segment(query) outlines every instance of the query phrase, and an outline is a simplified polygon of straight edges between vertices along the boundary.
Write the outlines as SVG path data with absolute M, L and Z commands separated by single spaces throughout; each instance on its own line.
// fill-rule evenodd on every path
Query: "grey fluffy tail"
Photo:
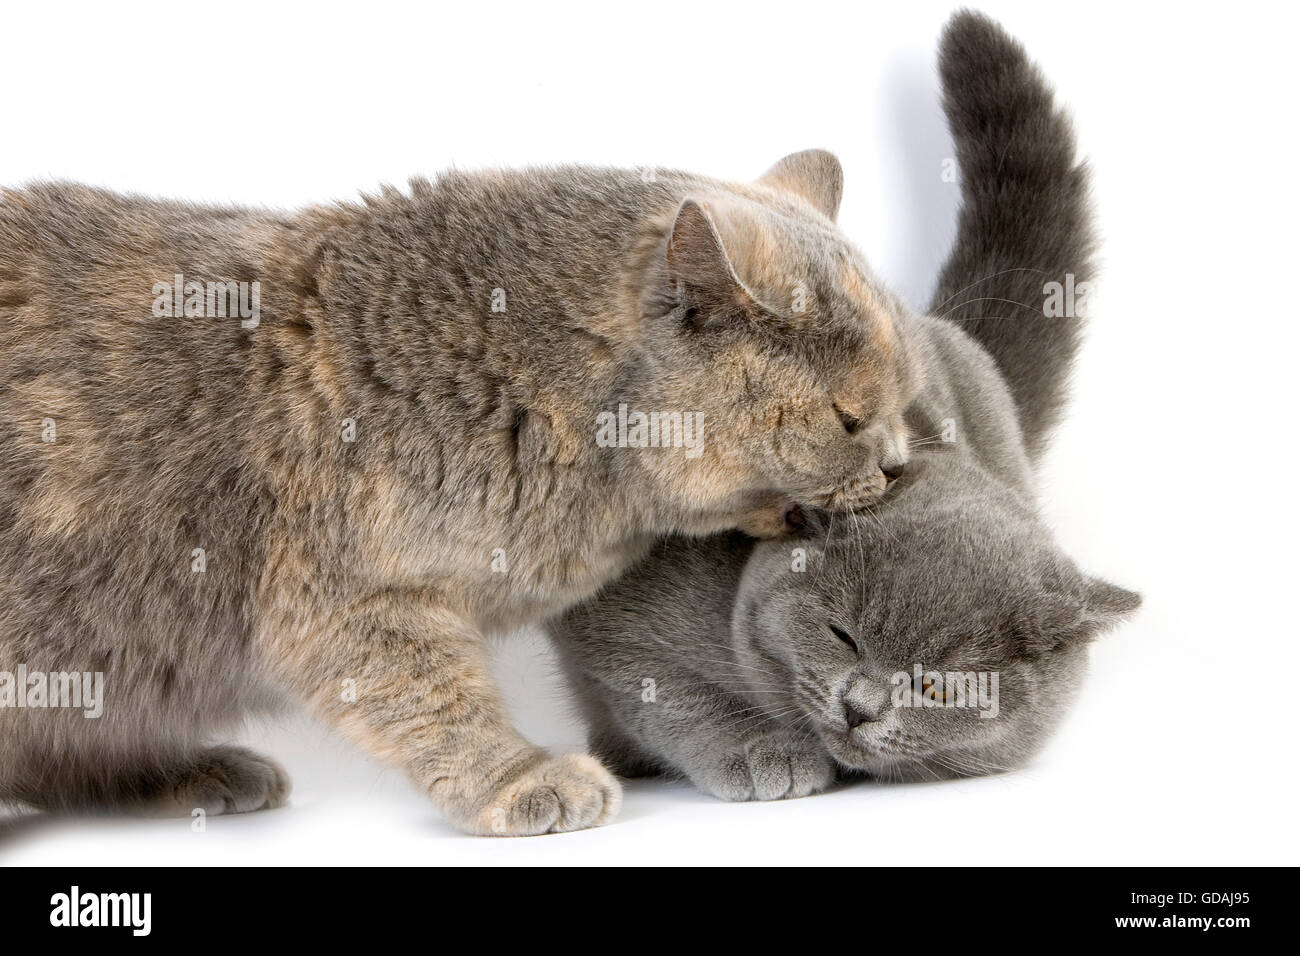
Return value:
M 1066 383 L 1080 339 L 1082 319 L 1075 317 L 1069 292 L 1092 279 L 1094 242 L 1089 207 L 1087 169 L 1075 162 L 1075 140 L 1068 117 L 1054 105 L 1052 92 L 1019 43 L 984 15 L 962 10 L 949 21 L 942 38 L 939 61 L 946 115 L 955 144 L 962 183 L 962 203 L 955 245 L 942 271 L 931 311 L 960 325 L 991 353 L 1012 390 L 1030 454 L 1037 457 L 1063 409 Z M 1054 314 L 1062 304 L 1068 310 L 1064 316 Z

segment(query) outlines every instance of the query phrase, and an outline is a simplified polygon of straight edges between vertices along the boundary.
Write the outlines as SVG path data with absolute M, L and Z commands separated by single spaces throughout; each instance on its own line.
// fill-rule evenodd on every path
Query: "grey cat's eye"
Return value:
M 832 623 L 827 626 L 836 638 L 851 648 L 856 653 L 860 652 L 858 646 L 855 640 L 843 629 Z

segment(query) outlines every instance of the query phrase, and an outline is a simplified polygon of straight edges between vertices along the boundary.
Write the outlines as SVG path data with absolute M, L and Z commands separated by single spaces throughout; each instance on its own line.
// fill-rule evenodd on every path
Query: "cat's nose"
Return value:
M 905 466 L 902 462 L 881 465 L 881 470 L 886 479 L 887 483 L 892 483 L 904 475 Z
M 858 710 L 850 703 L 846 701 L 844 704 L 845 715 L 847 726 L 851 730 L 859 726 L 864 723 L 873 722 L 879 719 L 879 714 L 869 715 Z

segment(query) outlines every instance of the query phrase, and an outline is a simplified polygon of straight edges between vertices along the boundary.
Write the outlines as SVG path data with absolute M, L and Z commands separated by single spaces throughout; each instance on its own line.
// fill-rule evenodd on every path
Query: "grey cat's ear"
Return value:
M 758 179 L 758 183 L 800 196 L 833 221 L 837 216 L 843 189 L 843 171 L 840 163 L 834 155 L 824 150 L 814 149 L 791 154 L 780 160 Z
M 1110 629 L 1134 612 L 1141 605 L 1142 599 L 1140 595 L 1099 578 L 1087 578 L 1085 600 L 1082 614 L 1084 621 L 1095 633 Z
M 1050 588 L 1041 594 L 1036 610 L 1029 620 L 1023 620 L 1013 629 L 1021 647 L 1032 655 L 1044 654 L 1060 648 L 1087 643 L 1118 624 L 1141 605 L 1140 595 L 1098 578 L 1083 576 L 1080 581 L 1066 589 Z
M 693 303 L 709 311 L 742 309 L 754 306 L 754 300 L 736 273 L 713 219 L 703 206 L 694 199 L 686 198 L 679 207 L 666 249 L 666 264 L 670 280 L 685 286 Z M 705 321 L 709 316 L 701 315 L 698 320 Z

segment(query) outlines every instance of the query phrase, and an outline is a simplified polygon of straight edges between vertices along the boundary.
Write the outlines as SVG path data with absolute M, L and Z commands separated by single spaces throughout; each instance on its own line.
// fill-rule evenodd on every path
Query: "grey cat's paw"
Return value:
M 710 794 L 729 801 L 770 800 L 802 797 L 826 789 L 835 780 L 835 766 L 830 756 L 811 739 L 778 732 L 756 736 L 739 745 L 722 746 L 707 755 L 700 765 L 687 773 L 693 784 Z
M 484 835 L 523 836 L 570 831 L 606 824 L 616 816 L 621 805 L 622 791 L 617 779 L 595 758 L 581 754 L 570 754 L 558 757 L 550 757 L 516 777 L 498 791 L 476 819 L 473 828 Z
M 158 809 L 187 815 L 199 808 L 209 815 L 240 813 L 279 807 L 285 802 L 290 789 L 289 777 L 277 763 L 245 748 L 221 746 L 202 751 L 174 771 L 169 777 L 167 790 Z

